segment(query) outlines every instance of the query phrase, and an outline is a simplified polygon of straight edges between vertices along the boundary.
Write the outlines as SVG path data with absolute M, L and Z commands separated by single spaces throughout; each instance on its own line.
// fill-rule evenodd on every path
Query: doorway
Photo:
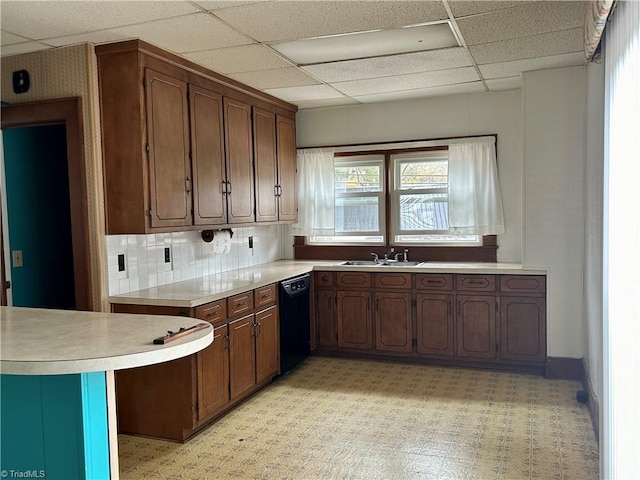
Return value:
M 9 242 L 7 255 L 3 259 L 3 272 L 10 273 L 12 305 L 17 306 L 87 310 L 92 309 L 89 263 L 88 221 L 81 105 L 79 98 L 20 104 L 2 108 L 2 134 L 3 138 L 6 210 L 4 240 Z

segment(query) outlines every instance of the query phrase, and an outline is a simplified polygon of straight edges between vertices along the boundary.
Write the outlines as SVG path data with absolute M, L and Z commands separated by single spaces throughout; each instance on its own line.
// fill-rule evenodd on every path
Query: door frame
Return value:
M 17 104 L 3 107 L 0 120 L 2 129 L 58 124 L 64 124 L 66 128 L 67 158 L 68 168 L 72 243 L 74 270 L 76 310 L 92 310 L 92 280 L 90 262 L 89 224 L 83 127 L 82 112 L 82 101 L 80 97 L 75 97 Z

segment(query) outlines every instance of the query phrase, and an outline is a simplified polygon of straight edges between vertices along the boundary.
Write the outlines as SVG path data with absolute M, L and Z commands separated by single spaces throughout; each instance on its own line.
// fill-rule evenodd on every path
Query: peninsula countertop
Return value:
M 4 374 L 35 375 L 68 374 L 124 369 L 164 362 L 192 354 L 208 346 L 214 338 L 211 325 L 163 345 L 154 345 L 152 340 L 163 336 L 169 331 L 178 331 L 181 327 L 188 328 L 203 322 L 189 318 L 149 315 L 117 314 L 15 307 L 0 307 L 0 372 Z
M 401 262 L 393 266 L 361 266 L 341 265 L 342 260 L 281 260 L 251 267 L 163 285 L 109 297 L 109 302 L 113 304 L 144 305 L 180 307 L 195 307 L 270 284 L 313 271 L 363 271 L 381 273 L 390 272 L 435 273 L 498 274 L 527 275 L 546 275 L 546 269 L 523 268 L 520 263 L 483 263 L 425 262 L 415 266 L 404 266 Z

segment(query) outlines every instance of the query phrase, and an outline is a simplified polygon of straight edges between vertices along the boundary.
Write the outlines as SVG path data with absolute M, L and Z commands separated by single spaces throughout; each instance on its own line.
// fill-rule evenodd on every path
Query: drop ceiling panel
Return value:
M 509 90 L 519 88 L 521 88 L 521 76 L 510 77 L 493 79 L 486 80 L 486 83 L 490 90 L 494 91 L 501 90 Z
M 445 95 L 453 95 L 458 94 L 480 92 L 485 91 L 481 81 L 473 82 L 419 89 L 392 92 L 358 96 L 354 96 L 353 98 L 363 103 L 373 103 L 399 100 L 415 98 L 420 98 Z
M 265 91 L 270 94 L 286 101 L 295 102 L 299 101 L 314 100 L 333 98 L 340 98 L 344 97 L 341 93 L 327 85 L 313 85 L 311 86 L 289 87 L 285 88 L 267 89 Z
M 238 33 L 208 13 L 197 14 L 177 17 L 136 25 L 114 29 L 113 31 L 126 37 L 139 38 L 178 53 L 200 51 L 249 44 L 254 42 L 249 38 Z
M 27 38 L 12 34 L 8 32 L 2 31 L 1 32 L 1 39 L 0 41 L 2 46 L 18 43 L 22 43 L 30 40 Z
M 99 30 L 101 31 L 89 32 L 80 34 L 47 39 L 46 42 L 54 46 L 62 46 L 87 42 L 95 44 L 107 43 L 133 39 L 138 37 L 117 33 L 113 30 Z
M 582 27 L 586 13 L 586 3 L 581 1 L 551 1 L 547 2 L 535 2 L 512 8 L 460 19 L 456 21 L 468 46 L 475 45 L 540 34 L 560 30 Z
M 207 10 L 214 10 L 224 8 L 239 6 L 241 5 L 254 3 L 257 0 L 231 0 L 227 1 L 205 0 L 200 0 L 192 2 Z
M 274 69 L 231 74 L 229 76 L 237 81 L 258 89 L 264 89 L 288 87 L 314 85 L 322 83 L 295 67 L 287 67 L 289 68 Z
M 478 66 L 485 79 L 493 79 L 507 77 L 518 76 L 521 72 L 533 70 L 545 69 L 579 65 L 584 65 L 585 63 L 583 52 L 576 52 L 567 54 L 545 57 L 531 59 L 497 63 Z
M 189 59 L 223 74 L 227 74 L 291 67 L 292 65 L 268 48 L 262 45 L 247 45 L 243 46 L 188 53 L 183 56 Z
M 32 41 L 20 43 L 2 46 L 2 56 L 28 53 L 48 49 L 53 47 L 46 44 L 40 42 Z
M 400 3 L 395 1 L 343 1 L 333 2 L 321 1 L 287 1 L 258 3 L 219 10 L 213 13 L 235 28 L 262 42 L 269 42 L 343 33 L 404 26 L 439 20 L 448 18 L 446 11 L 441 1 L 404 1 Z
M 142 2 L 130 1 L 41 1 L 32 2 L 12 1 L 2 1 L 2 28 L 9 32 L 33 39 L 42 39 L 72 35 L 85 32 L 149 21 L 197 12 L 198 8 L 186 2 L 174 1 L 157 2 L 153 1 Z
M 465 49 L 460 47 L 441 50 L 380 57 L 367 59 L 327 63 L 302 67 L 305 71 L 326 82 L 337 82 L 389 76 L 394 76 L 428 71 L 449 69 L 473 65 Z
M 473 57 L 478 64 L 484 64 L 555 55 L 583 51 L 583 28 L 578 28 L 532 36 L 474 46 L 469 47 Z
M 333 84 L 334 87 L 349 96 L 358 96 L 397 91 L 431 87 L 443 85 L 476 81 L 480 79 L 473 67 L 464 67 L 462 68 L 412 74 L 345 82 L 337 82 Z
M 526 3 L 531 3 L 524 0 L 501 1 L 497 0 L 482 1 L 456 0 L 448 0 L 448 3 L 455 17 L 461 17 L 510 8 L 516 6 L 520 6 Z
M 361 104 L 356 100 L 349 97 L 341 97 L 339 98 L 326 99 L 310 100 L 306 100 L 293 102 L 301 109 L 321 108 L 326 107 Z

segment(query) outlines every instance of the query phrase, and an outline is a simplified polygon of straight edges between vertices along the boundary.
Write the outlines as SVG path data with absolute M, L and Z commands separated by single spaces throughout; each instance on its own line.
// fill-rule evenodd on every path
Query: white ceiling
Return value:
M 7 1 L 0 1 L 1 54 L 5 56 L 53 48 L 82 42 L 103 43 L 139 38 L 180 55 L 222 74 L 295 104 L 301 109 L 518 88 L 522 71 L 584 64 L 582 30 L 586 13 L 586 2 L 553 0 L 479 1 L 474 0 L 370 1 L 345 0 L 339 1 L 202 1 Z M 390 29 L 448 19 L 460 41 L 460 47 L 300 66 L 274 49 L 271 45 L 298 39 L 382 29 Z

